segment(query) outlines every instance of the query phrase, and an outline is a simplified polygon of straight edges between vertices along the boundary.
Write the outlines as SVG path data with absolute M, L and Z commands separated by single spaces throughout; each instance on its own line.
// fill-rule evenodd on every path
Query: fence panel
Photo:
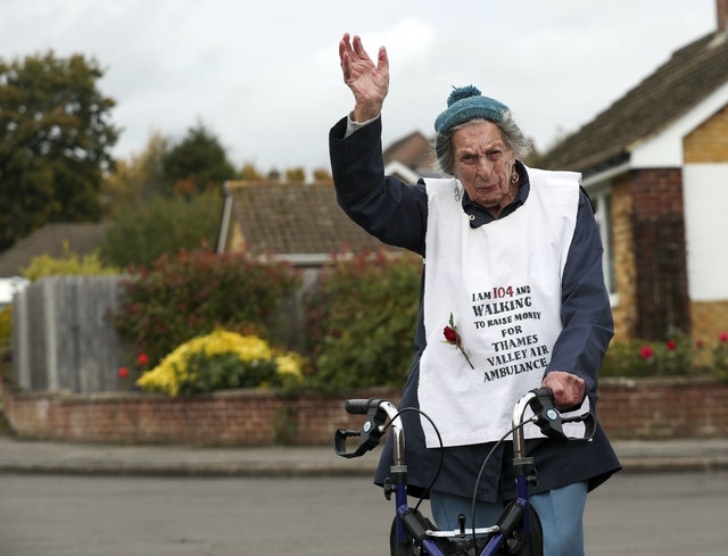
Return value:
M 119 337 L 114 328 L 112 315 L 119 309 L 121 276 L 59 276 L 42 278 L 15 297 L 13 318 L 14 334 L 14 369 L 18 385 L 25 390 L 68 390 L 72 392 L 86 393 L 117 390 L 118 368 L 128 362 L 129 348 Z

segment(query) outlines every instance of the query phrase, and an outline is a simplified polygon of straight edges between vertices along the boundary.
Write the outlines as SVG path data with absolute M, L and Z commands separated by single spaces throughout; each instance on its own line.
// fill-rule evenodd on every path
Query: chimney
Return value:
M 716 0 L 717 29 L 718 33 L 726 32 L 726 26 L 728 22 L 728 0 Z

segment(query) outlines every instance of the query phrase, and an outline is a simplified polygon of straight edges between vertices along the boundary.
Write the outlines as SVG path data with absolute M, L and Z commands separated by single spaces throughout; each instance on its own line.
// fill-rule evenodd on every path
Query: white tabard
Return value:
M 418 393 L 421 410 L 435 422 L 445 446 L 467 445 L 498 440 L 510 429 L 513 406 L 521 395 L 540 384 L 551 357 L 551 351 L 560 332 L 561 279 L 574 232 L 579 200 L 580 174 L 527 169 L 530 179 L 530 193 L 524 205 L 506 217 L 473 229 L 461 203 L 462 185 L 455 179 L 427 180 L 428 206 L 425 277 L 424 316 L 427 344 L 421 359 Z M 458 347 L 446 341 L 444 332 L 451 315 L 473 368 Z M 440 446 L 438 439 L 428 420 L 421 418 L 428 448 Z M 526 437 L 538 436 L 537 428 L 526 429 Z

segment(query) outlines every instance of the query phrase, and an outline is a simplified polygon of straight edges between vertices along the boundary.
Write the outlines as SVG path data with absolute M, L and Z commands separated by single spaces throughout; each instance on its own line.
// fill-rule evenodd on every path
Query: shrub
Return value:
M 69 250 L 68 246 L 64 244 L 64 255 L 58 259 L 47 255 L 40 255 L 33 258 L 27 267 L 22 269 L 23 276 L 33 282 L 47 276 L 70 275 L 92 275 L 119 274 L 120 270 L 116 267 L 105 265 L 101 258 L 100 251 L 96 250 L 89 254 L 81 257 Z
M 120 367 L 117 372 L 118 378 L 117 389 L 122 390 L 131 390 L 135 387 L 137 379 L 145 372 L 149 371 L 149 358 L 147 354 L 143 352 L 138 354 L 137 354 L 133 361 L 131 361 L 127 364 Z
M 8 304 L 0 310 L 0 365 L 5 370 L 6 366 L 1 364 L 12 351 L 12 304 Z
M 137 383 L 142 389 L 166 393 L 172 396 L 205 393 L 225 389 L 273 387 L 292 387 L 302 380 L 302 359 L 298 354 L 273 351 L 267 342 L 255 336 L 245 336 L 229 331 L 217 330 L 207 335 L 197 337 L 181 345 L 164 358 L 160 364 L 140 377 Z
M 177 253 L 182 249 L 191 250 L 197 249 L 204 245 L 212 245 L 216 237 L 222 205 L 220 194 L 206 193 L 186 199 L 180 197 L 169 199 L 160 197 L 135 203 L 122 207 L 106 229 L 103 246 L 104 256 L 114 264 L 123 267 L 131 266 L 151 265 L 161 256 L 166 253 Z
M 304 300 L 307 318 L 306 328 L 314 371 L 308 382 L 311 387 L 328 392 L 344 391 L 348 389 L 390 385 L 401 387 L 409 370 L 413 355 L 413 340 L 419 305 L 419 290 L 421 270 L 421 258 L 407 254 L 394 257 L 383 252 L 365 252 L 337 255 L 332 266 L 324 272 L 316 288 Z
M 728 381 L 728 331 L 725 331 L 719 334 L 718 342 L 713 349 L 713 365 L 716 376 L 721 380 Z
M 600 372 L 600 376 L 642 377 L 651 376 L 670 376 L 689 375 L 693 369 L 693 352 L 690 339 L 686 334 L 676 331 L 671 331 L 668 340 L 663 342 L 653 342 L 635 339 L 624 342 L 612 342 L 607 351 Z
M 261 262 L 244 256 L 231 254 L 219 255 L 209 251 L 199 251 L 191 253 L 182 252 L 176 257 L 162 256 L 151 269 L 131 269 L 131 278 L 123 283 L 121 307 L 114 321 L 123 339 L 132 342 L 139 353 L 146 353 L 151 365 L 155 365 L 176 347 L 193 337 L 209 333 L 217 327 L 248 334 L 257 334 L 274 343 L 284 343 L 286 332 L 273 318 L 285 299 L 289 299 L 297 288 L 300 278 L 284 263 Z

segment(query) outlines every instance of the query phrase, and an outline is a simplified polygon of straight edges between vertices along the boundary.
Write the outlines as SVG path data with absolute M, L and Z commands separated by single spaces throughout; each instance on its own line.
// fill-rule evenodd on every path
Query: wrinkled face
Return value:
M 475 121 L 466 124 L 456 130 L 452 136 L 452 145 L 454 156 L 453 174 L 463 185 L 472 201 L 487 209 L 497 217 L 502 209 L 513 201 L 518 193 L 518 184 L 511 183 L 511 177 L 516 158 L 513 150 L 509 149 L 503 140 L 499 129 L 494 123 L 487 121 Z

